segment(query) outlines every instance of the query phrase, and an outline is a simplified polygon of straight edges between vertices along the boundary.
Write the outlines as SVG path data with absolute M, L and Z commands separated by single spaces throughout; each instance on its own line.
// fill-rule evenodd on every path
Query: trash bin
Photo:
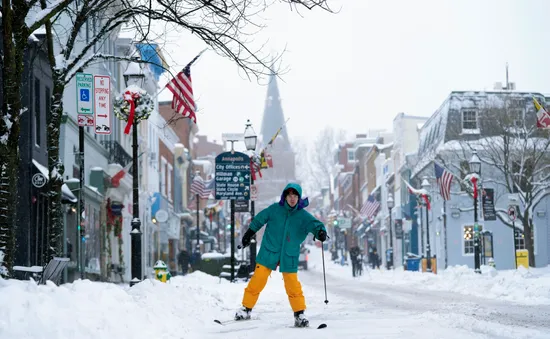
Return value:
M 420 266 L 421 258 L 406 258 L 405 260 L 406 266 L 406 270 L 409 271 L 419 271 Z
M 405 268 L 405 270 L 410 271 L 419 271 L 422 257 L 416 254 L 409 252 L 407 252 L 404 258 Z

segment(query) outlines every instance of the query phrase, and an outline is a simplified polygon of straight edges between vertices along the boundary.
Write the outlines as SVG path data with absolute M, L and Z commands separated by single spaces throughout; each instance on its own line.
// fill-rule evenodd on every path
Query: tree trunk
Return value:
M 52 104 L 48 117 L 48 138 L 47 142 L 48 150 L 48 167 L 50 172 L 49 185 L 48 213 L 49 237 L 48 261 L 55 256 L 62 255 L 63 214 L 61 199 L 61 189 L 63 184 L 64 164 L 60 161 L 59 148 L 59 144 L 61 120 L 63 111 L 63 101 L 64 83 L 61 78 L 61 73 L 57 70 L 53 70 L 53 79 Z
M 534 244 L 532 240 L 532 229 L 533 225 L 530 221 L 531 217 L 528 210 L 526 210 L 523 217 L 522 222 L 524 230 L 524 236 L 525 246 L 528 251 L 529 265 L 531 267 L 535 267 L 535 261 Z
M 16 212 L 18 192 L 18 179 L 19 149 L 18 145 L 20 130 L 20 117 L 22 105 L 21 97 L 22 77 L 24 70 L 23 60 L 27 46 L 27 36 L 25 29 L 24 18 L 19 18 L 21 14 L 12 8 L 11 0 L 2 0 L 2 22 L 3 26 L 2 39 L 3 48 L 2 69 L 2 92 L 3 100 L 0 121 L 0 242 L 0 249 L 5 253 L 4 266 L 11 272 L 14 260 L 16 247 L 15 241 L 16 221 Z

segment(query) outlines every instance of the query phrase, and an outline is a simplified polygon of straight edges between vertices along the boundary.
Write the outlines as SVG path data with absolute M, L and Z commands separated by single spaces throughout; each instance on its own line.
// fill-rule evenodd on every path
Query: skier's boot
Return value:
M 251 311 L 253 310 L 244 306 L 242 306 L 236 311 L 235 315 L 235 319 L 236 321 L 243 320 L 249 320 L 251 317 Z
M 294 312 L 295 326 L 296 327 L 307 327 L 309 326 L 309 322 L 307 318 L 305 317 L 303 309 L 302 311 Z

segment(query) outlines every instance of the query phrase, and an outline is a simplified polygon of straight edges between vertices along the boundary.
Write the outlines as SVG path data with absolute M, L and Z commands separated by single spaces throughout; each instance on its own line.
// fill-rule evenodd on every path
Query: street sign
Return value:
M 34 174 L 31 180 L 32 180 L 32 183 L 36 188 L 40 188 L 44 187 L 47 181 L 47 179 L 45 175 L 41 173 L 38 173 Z
M 236 200 L 235 203 L 235 212 L 249 212 L 249 200 Z
M 257 200 L 258 190 L 257 191 L 257 187 L 254 183 L 253 185 L 250 185 L 250 199 L 254 201 Z
M 510 221 L 515 221 L 517 217 L 516 214 L 516 209 L 514 205 L 510 205 L 508 209 L 508 214 Z
M 83 126 L 81 127 L 88 126 L 94 126 L 94 118 L 92 115 L 84 114 L 78 114 L 78 126 Z
M 94 79 L 92 74 L 84 73 L 76 73 L 76 86 L 77 108 L 77 114 L 86 114 L 90 115 L 94 113 L 93 110 L 93 83 Z
M 110 80 L 110 76 L 96 75 L 94 78 L 94 90 L 95 112 L 95 133 L 104 135 L 105 134 L 111 134 L 111 119 Z
M 215 199 L 220 200 L 250 200 L 250 160 L 249 156 L 241 152 L 225 152 L 218 155 L 215 159 Z
M 352 225 L 352 221 L 351 218 L 341 217 L 340 217 L 336 220 L 338 220 L 338 225 L 340 229 L 351 229 Z

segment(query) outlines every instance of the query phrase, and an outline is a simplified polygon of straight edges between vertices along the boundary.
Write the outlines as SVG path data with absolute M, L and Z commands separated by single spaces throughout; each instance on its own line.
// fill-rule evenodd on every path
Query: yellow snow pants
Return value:
M 254 273 L 245 290 L 242 305 L 251 309 L 255 306 L 260 294 L 264 288 L 271 273 L 271 269 L 257 263 Z M 301 311 L 306 309 L 305 300 L 300 282 L 299 281 L 296 273 L 282 273 L 286 292 L 293 312 Z

